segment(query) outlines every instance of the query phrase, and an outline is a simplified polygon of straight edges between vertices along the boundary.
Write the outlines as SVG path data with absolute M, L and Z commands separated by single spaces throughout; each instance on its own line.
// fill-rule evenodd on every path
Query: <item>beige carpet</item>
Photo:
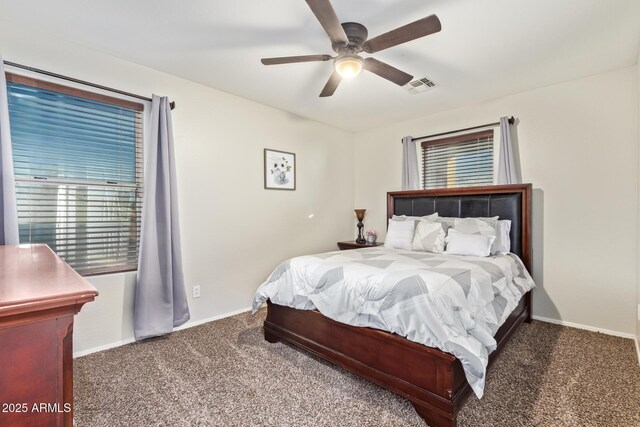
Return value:
M 75 416 L 79 426 L 425 426 L 407 401 L 349 373 L 286 344 L 269 344 L 263 339 L 261 326 L 265 311 L 254 315 L 244 314 L 174 333 L 167 337 L 129 345 L 75 359 Z M 633 341 L 540 322 L 522 326 L 497 360 L 489 375 L 483 400 L 471 396 L 460 413 L 459 426 L 640 426 L 640 372 Z

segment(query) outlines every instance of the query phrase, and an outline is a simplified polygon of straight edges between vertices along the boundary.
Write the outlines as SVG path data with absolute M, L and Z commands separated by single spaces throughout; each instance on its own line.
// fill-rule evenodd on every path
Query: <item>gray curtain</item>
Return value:
M 497 180 L 496 182 L 498 185 L 503 184 L 517 184 L 520 180 L 517 174 L 514 152 L 512 141 L 511 128 L 508 117 L 500 117 L 500 124 L 501 137 L 500 144 Z
M 15 245 L 19 243 L 17 212 L 15 189 L 15 183 L 9 118 L 7 86 L 2 56 L 0 54 L 0 245 Z
M 415 190 L 420 189 L 418 162 L 415 142 L 411 136 L 407 136 L 402 139 L 403 151 L 402 176 L 402 190 Z
M 140 247 L 134 310 L 134 333 L 137 340 L 170 333 L 174 328 L 188 321 L 190 317 L 186 296 L 182 265 L 179 225 L 177 191 L 171 113 L 168 98 L 154 95 L 152 101 L 149 137 L 145 150 L 145 175 Z

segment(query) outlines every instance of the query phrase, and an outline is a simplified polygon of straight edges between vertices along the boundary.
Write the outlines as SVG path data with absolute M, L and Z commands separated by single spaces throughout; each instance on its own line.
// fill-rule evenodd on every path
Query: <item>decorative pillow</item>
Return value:
M 458 218 L 452 217 L 438 217 L 437 220 L 439 222 L 443 224 L 444 224 L 447 229 L 455 227 L 454 226 L 454 221 Z
M 443 253 L 445 248 L 446 229 L 446 225 L 438 222 L 423 220 L 419 220 L 417 224 L 412 244 L 412 250 L 421 251 L 425 251 L 435 253 Z
M 437 212 L 432 214 L 420 217 L 414 216 L 409 216 L 403 215 L 399 216 L 397 215 L 393 215 L 392 218 L 395 221 L 401 221 L 412 220 L 417 221 L 421 220 L 436 221 L 438 218 L 438 214 Z
M 467 234 L 489 236 L 497 237 L 497 230 L 498 217 L 485 218 L 481 217 L 461 218 L 454 218 L 454 224 L 453 229 L 461 233 Z M 496 249 L 492 247 L 491 254 L 496 254 Z
M 386 247 L 400 249 L 411 250 L 416 221 L 406 221 L 408 220 L 396 221 L 390 219 L 384 245 Z
M 496 229 L 499 216 L 497 217 L 485 218 L 480 217 L 462 218 L 454 218 L 454 223 L 453 228 L 457 231 L 466 234 L 479 234 L 485 236 L 496 236 Z
M 495 236 L 486 236 L 478 234 L 466 234 L 458 232 L 454 229 L 449 229 L 447 239 L 447 245 L 445 254 L 452 255 L 459 255 L 485 257 L 489 256 L 491 253 L 491 247 L 496 238 Z
M 496 239 L 494 242 L 492 249 L 492 254 L 506 254 L 510 252 L 511 243 L 510 242 L 510 236 L 511 220 L 500 220 L 497 222 L 496 235 Z

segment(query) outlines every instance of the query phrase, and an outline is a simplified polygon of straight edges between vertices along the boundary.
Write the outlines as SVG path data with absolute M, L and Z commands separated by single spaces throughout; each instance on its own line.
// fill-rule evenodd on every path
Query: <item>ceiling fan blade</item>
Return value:
M 411 81 L 414 77 L 394 67 L 373 58 L 365 58 L 363 68 L 400 86 L 403 86 Z
M 319 96 L 322 97 L 328 97 L 333 95 L 342 79 L 340 75 L 335 71 L 334 71 L 327 82 Z
M 333 44 L 341 44 L 346 46 L 349 42 L 346 34 L 335 12 L 330 0 L 305 0 L 329 37 Z
M 328 61 L 333 58 L 329 55 L 305 55 L 301 56 L 278 57 L 270 58 L 265 58 L 261 59 L 262 64 L 267 65 L 273 65 L 295 63 L 305 62 L 324 61 Z
M 365 42 L 363 46 L 364 50 L 369 53 L 374 53 L 419 38 L 441 31 L 441 23 L 436 15 L 431 15 L 378 36 Z

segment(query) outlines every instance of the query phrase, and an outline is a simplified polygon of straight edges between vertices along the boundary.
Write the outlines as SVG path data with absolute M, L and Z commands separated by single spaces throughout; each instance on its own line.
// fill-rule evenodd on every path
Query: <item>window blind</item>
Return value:
M 80 273 L 85 275 L 136 269 L 140 229 L 142 197 L 142 105 L 19 76 L 8 75 L 8 96 L 16 185 L 20 243 L 45 243 Z
M 493 163 L 494 159 L 493 138 L 493 130 L 467 134 L 459 136 L 422 142 L 422 163 L 423 167 L 422 180 L 422 189 L 444 188 L 489 185 L 493 184 Z

